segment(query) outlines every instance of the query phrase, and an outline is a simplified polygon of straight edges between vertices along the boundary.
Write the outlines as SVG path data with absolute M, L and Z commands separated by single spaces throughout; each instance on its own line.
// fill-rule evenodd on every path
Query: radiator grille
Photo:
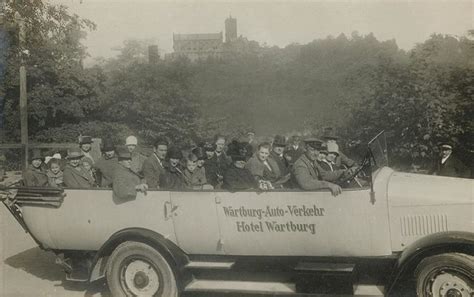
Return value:
M 418 236 L 431 234 L 448 230 L 447 214 L 433 214 L 431 215 L 423 215 L 405 216 L 400 218 L 401 232 L 402 236 Z

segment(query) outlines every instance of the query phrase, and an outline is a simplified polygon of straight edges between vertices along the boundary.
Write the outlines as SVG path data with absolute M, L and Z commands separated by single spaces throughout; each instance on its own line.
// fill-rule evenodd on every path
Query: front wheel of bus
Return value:
M 470 297 L 474 295 L 473 279 L 474 279 L 473 271 L 474 263 L 474 257 L 465 254 L 455 253 L 447 253 L 433 256 L 423 259 L 418 266 L 415 272 L 417 283 L 417 295 L 421 297 L 429 296 L 452 297 Z
M 137 296 L 150 296 L 177 297 L 178 293 L 175 276 L 171 268 L 166 260 L 156 249 L 146 244 L 138 242 L 127 241 L 119 245 L 114 251 L 109 259 L 107 271 L 107 282 L 112 296 L 122 297 Z

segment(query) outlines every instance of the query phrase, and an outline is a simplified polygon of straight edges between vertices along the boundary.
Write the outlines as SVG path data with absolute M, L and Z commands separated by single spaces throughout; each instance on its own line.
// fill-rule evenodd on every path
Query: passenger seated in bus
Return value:
M 117 158 L 115 154 L 115 146 L 113 142 L 106 138 L 103 142 L 102 153 L 102 157 L 95 163 L 94 168 L 96 171 L 97 180 L 98 184 L 102 187 L 108 188 L 112 187 L 113 175 L 115 168 L 118 164 Z
M 62 187 L 64 186 L 63 177 L 63 172 L 60 167 L 60 162 L 57 158 L 53 158 L 49 160 L 48 164 L 49 168 L 46 173 L 48 177 L 49 186 L 54 187 Z
M 325 189 L 329 189 L 334 197 L 338 195 L 343 191 L 339 185 L 326 181 L 322 180 L 320 170 L 321 172 L 321 167 L 317 163 L 318 154 L 321 149 L 322 141 L 313 137 L 309 137 L 304 140 L 306 152 L 294 163 L 292 174 L 295 180 L 295 182 L 301 189 L 309 191 Z
M 90 177 L 93 182 L 92 188 L 93 187 L 98 187 L 97 178 L 95 171 L 95 170 L 93 167 L 93 160 L 87 157 L 83 157 L 81 160 L 81 165 L 84 169 L 85 171 Z
M 160 188 L 160 177 L 165 171 L 165 161 L 168 151 L 168 140 L 165 138 L 159 137 L 161 138 L 156 139 L 153 145 L 153 153 L 144 161 L 142 169 L 145 178 L 150 189 L 151 188 Z
M 287 160 L 284 156 L 285 149 L 287 144 L 286 145 L 286 140 L 285 136 L 279 135 L 275 135 L 272 145 L 272 149 L 270 153 L 269 159 L 272 159 L 277 165 L 280 172 L 280 176 L 278 180 L 274 182 L 274 186 L 282 188 L 291 188 L 293 187 L 290 180 L 291 175 L 289 168 L 289 164 Z
M 160 176 L 160 188 L 171 190 L 178 190 L 187 188 L 183 173 L 183 170 L 181 165 L 182 153 L 180 149 L 176 147 L 172 147 L 168 152 L 168 162 L 166 163 L 165 170 Z
M 268 189 L 273 189 L 274 185 L 273 184 L 280 180 L 282 176 L 277 164 L 274 160 L 269 158 L 271 145 L 267 142 L 259 144 L 257 151 L 247 162 L 245 166 L 251 173 L 254 177 L 256 181 L 260 183 L 264 187 L 268 187 Z
M 94 181 L 84 168 L 80 165 L 83 154 L 79 148 L 72 148 L 68 150 L 68 154 L 66 158 L 68 160 L 68 164 L 65 167 L 63 174 L 63 179 L 65 187 L 82 189 L 80 188 L 90 188 L 94 186 Z
M 126 138 L 126 142 L 125 143 L 126 147 L 131 154 L 132 158 L 131 165 L 131 170 L 139 174 L 142 174 L 142 170 L 143 164 L 147 157 L 140 152 L 137 148 L 138 148 L 138 140 L 135 136 L 131 135 Z
M 205 168 L 201 166 L 200 168 L 198 165 L 198 157 L 192 153 L 185 156 L 185 169 L 183 170 L 183 174 L 186 185 L 188 189 L 200 190 L 205 188 L 208 189 L 213 189 L 212 185 L 207 184 L 205 173 Z
M 338 149 L 338 155 L 334 161 L 337 167 L 342 168 L 346 167 L 347 168 L 355 167 L 357 166 L 356 162 L 347 157 L 347 156 L 340 151 Z M 324 133 L 323 132 L 322 138 L 326 143 L 329 147 L 332 143 L 333 144 L 337 145 L 337 141 L 339 138 L 336 134 L 334 128 L 332 127 L 326 127 Z
M 31 163 L 28 169 L 23 172 L 23 182 L 25 186 L 39 187 L 44 186 L 48 186 L 49 184 L 48 179 L 45 168 L 44 169 L 43 156 L 39 150 L 35 150 L 32 154 L 31 159 Z
M 225 171 L 223 178 L 223 188 L 232 191 L 255 189 L 259 189 L 259 183 L 250 172 L 247 168 L 245 168 L 247 156 L 239 153 L 238 151 L 233 151 L 229 153 L 232 159 L 232 163 L 230 167 Z
M 136 192 L 142 192 L 146 194 L 148 187 L 144 182 L 141 176 L 131 169 L 132 165 L 132 156 L 128 149 L 121 146 L 117 148 L 118 166 L 116 166 L 115 171 L 113 175 L 113 181 L 112 185 L 113 191 L 113 197 L 115 201 L 123 201 L 132 200 L 136 198 Z
M 338 145 L 334 143 L 329 143 L 327 144 L 323 143 L 321 147 L 320 153 L 317 159 L 317 163 L 320 167 L 319 169 L 322 180 L 323 180 L 335 183 L 343 187 L 348 187 L 351 185 L 346 180 L 357 170 L 357 166 L 346 168 L 344 164 L 342 169 L 336 163 L 337 157 L 339 156 Z

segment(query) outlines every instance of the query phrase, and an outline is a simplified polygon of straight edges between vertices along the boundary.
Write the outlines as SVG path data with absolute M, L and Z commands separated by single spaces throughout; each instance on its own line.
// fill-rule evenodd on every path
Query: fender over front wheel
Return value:
M 164 297 L 178 297 L 178 291 L 175 276 L 170 266 L 164 257 L 154 248 L 146 244 L 139 242 L 128 241 L 119 245 L 110 256 L 107 269 L 107 282 L 113 297 L 145 296 Z

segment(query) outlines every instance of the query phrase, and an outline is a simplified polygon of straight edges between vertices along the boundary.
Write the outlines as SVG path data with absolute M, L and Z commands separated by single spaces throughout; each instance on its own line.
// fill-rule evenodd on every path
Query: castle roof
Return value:
M 173 34 L 173 39 L 174 41 L 185 40 L 222 40 L 222 32 L 218 33 L 214 33 L 200 34 Z

